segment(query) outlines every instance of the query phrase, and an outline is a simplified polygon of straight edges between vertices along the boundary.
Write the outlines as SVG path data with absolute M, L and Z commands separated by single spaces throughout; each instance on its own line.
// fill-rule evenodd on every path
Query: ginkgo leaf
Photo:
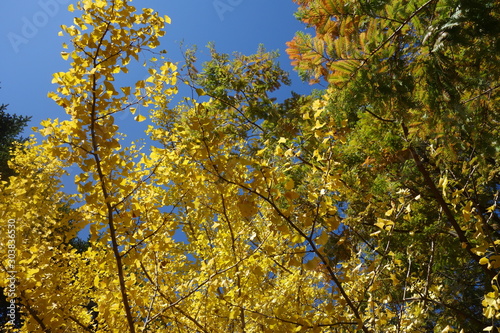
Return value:
M 293 179 L 289 179 L 285 184 L 284 186 L 286 190 L 291 190 L 295 187 L 295 183 Z
M 326 232 L 322 232 L 322 234 L 318 237 L 316 238 L 316 242 L 318 245 L 322 245 L 326 244 L 329 238 L 329 234 Z
M 481 265 L 485 265 L 489 264 L 489 259 L 485 257 L 482 257 L 479 261 L 479 262 Z
M 147 119 L 146 118 L 146 117 L 142 115 L 138 114 L 140 115 L 135 116 L 134 119 L 135 120 L 139 122 L 141 122 Z
M 291 200 L 294 200 L 299 198 L 300 196 L 297 192 L 293 191 L 288 191 L 285 193 L 285 197 Z
M 28 279 L 32 277 L 32 276 L 40 271 L 38 268 L 29 268 L 27 271 L 27 277 Z
M 374 224 L 381 229 L 386 230 L 390 230 L 393 228 L 394 224 L 394 222 L 390 220 L 381 218 L 378 218 L 376 222 Z

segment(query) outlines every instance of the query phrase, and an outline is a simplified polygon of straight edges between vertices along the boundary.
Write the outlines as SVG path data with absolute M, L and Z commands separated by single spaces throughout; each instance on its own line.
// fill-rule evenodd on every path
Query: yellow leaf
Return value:
M 130 87 L 121 87 L 121 89 L 125 95 L 130 95 Z
M 440 332 L 443 333 L 453 332 L 454 330 L 451 326 L 448 325 Z
M 321 235 L 320 236 L 316 238 L 316 243 L 320 245 L 325 245 L 328 240 L 329 236 L 327 232 L 323 231 Z
M 485 257 L 481 258 L 479 262 L 481 265 L 485 265 L 489 263 L 489 259 Z
M 280 146 L 276 146 L 275 153 L 275 155 L 280 156 L 282 155 L 283 151 L 281 147 Z
M 314 130 L 323 128 L 326 124 L 327 123 L 323 123 L 323 124 L 318 120 L 316 120 L 316 122 L 315 126 L 311 129 Z
M 321 114 L 323 111 L 323 109 L 319 109 L 315 112 L 314 117 L 314 119 L 318 118 Z M 316 120 L 317 122 L 320 120 Z
M 134 117 L 134 121 L 135 120 L 139 122 L 143 122 L 141 121 L 147 120 L 145 119 L 147 118 L 142 115 L 136 115 L 138 116 Z
M 316 257 L 304 264 L 304 267 L 307 269 L 312 270 L 317 268 L 320 261 L 318 257 Z
M 256 204 L 251 200 L 249 198 L 243 197 L 244 198 L 240 198 L 237 204 L 237 206 L 239 209 L 243 217 L 247 218 L 251 217 L 257 213 L 258 212 L 258 208 Z
M 295 199 L 299 198 L 299 194 L 293 191 L 289 191 L 285 193 L 285 197 L 291 200 L 295 200 Z
M 37 268 L 33 268 L 35 269 L 28 269 L 27 272 L 27 279 L 29 279 L 40 270 Z
M 394 222 L 390 220 L 386 219 L 378 218 L 376 224 L 375 222 L 375 226 L 376 226 L 383 230 L 391 230 L 394 226 Z
M 490 266 L 496 269 L 499 267 L 500 267 L 500 255 L 493 255 L 489 258 L 489 262 Z
M 495 311 L 493 307 L 490 306 L 486 308 L 484 312 L 484 316 L 487 318 L 491 318 L 495 315 Z M 483 302 L 484 304 L 484 301 Z
M 395 274 L 390 274 L 390 278 L 392 281 L 394 286 L 398 284 L 400 282 L 397 278 Z
M 237 308 L 235 308 L 232 310 L 231 311 L 229 315 L 229 319 L 233 320 L 233 319 L 237 318 L 239 312 Z
M 264 154 L 267 150 L 267 147 L 262 148 L 264 149 L 259 150 L 256 154 L 256 156 L 260 156 Z
M 295 183 L 294 183 L 293 179 L 289 179 L 285 184 L 284 186 L 286 190 L 291 190 L 295 187 Z
M 330 230 L 335 230 L 339 227 L 340 221 L 338 217 L 336 216 L 335 216 L 325 219 L 325 226 Z

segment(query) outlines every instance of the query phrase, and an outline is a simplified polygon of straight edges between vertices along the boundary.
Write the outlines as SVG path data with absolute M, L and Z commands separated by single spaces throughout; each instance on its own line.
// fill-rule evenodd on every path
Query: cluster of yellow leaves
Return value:
M 138 11 L 126 1 L 83 1 L 69 7 L 70 11 L 78 10 L 83 13 L 74 20 L 74 25 L 61 28 L 71 38 L 72 51 L 62 53 L 62 58 L 71 60 L 70 71 L 54 74 L 53 83 L 58 84 L 57 92 L 48 94 L 71 118 L 64 121 L 52 120 L 44 121 L 39 132 L 47 138 L 39 145 L 32 144 L 15 159 L 18 175 L 2 188 L 2 202 L 6 218 L 16 218 L 18 223 L 18 265 L 30 273 L 17 275 L 18 285 L 16 296 L 20 298 L 25 317 L 23 330 L 33 332 L 53 329 L 75 331 L 87 327 L 102 331 L 126 329 L 132 332 L 140 325 L 149 324 L 137 318 L 148 318 L 152 310 L 148 301 L 159 291 L 140 287 L 147 279 L 149 272 L 158 268 L 166 253 L 171 257 L 176 251 L 169 251 L 177 222 L 159 208 L 174 205 L 168 200 L 163 200 L 157 189 L 150 186 L 161 159 L 149 159 L 135 144 L 122 148 L 123 135 L 119 134 L 114 115 L 120 112 L 134 112 L 137 106 L 147 106 L 152 102 L 159 106 L 175 91 L 168 87 L 175 83 L 175 65 L 164 61 L 158 69 L 150 69 L 150 78 L 136 82 L 135 87 L 116 87 L 115 78 L 119 73 L 128 73 L 127 66 L 131 59 L 136 59 L 143 50 L 156 48 L 170 18 L 160 16 L 149 8 Z M 66 166 L 82 170 L 74 177 L 78 193 L 72 198 L 63 197 L 59 182 Z M 68 243 L 83 226 L 90 226 L 90 248 L 83 253 L 77 253 Z M 159 90 L 163 92 L 152 101 L 151 92 Z M 144 116 L 138 115 L 135 120 L 142 121 Z M 175 279 L 169 279 L 169 283 L 175 284 Z M 91 313 L 99 313 L 95 319 Z
M 72 60 L 69 72 L 54 73 L 53 82 L 59 85 L 56 93 L 48 94 L 72 117 L 66 121 L 46 120 L 39 131 L 47 138 L 39 145 L 33 142 L 15 160 L 18 175 L 2 188 L 3 218 L 15 218 L 19 226 L 19 259 L 18 290 L 24 316 L 23 330 L 33 332 L 57 329 L 76 331 L 85 327 L 97 332 L 124 330 L 132 332 L 176 329 L 224 332 L 233 327 L 255 331 L 297 331 L 308 328 L 320 331 L 319 323 L 329 325 L 332 313 L 345 310 L 332 306 L 343 296 L 330 296 L 332 286 L 318 266 L 319 249 L 308 258 L 309 249 L 317 234 L 325 242 L 319 219 L 331 211 L 331 204 L 323 203 L 299 216 L 298 194 L 293 180 L 277 167 L 263 161 L 246 160 L 233 153 L 237 149 L 248 149 L 248 144 L 240 138 L 228 135 L 232 122 L 223 114 L 210 110 L 210 104 L 195 103 L 192 107 L 162 112 L 163 117 L 175 119 L 170 131 L 150 129 L 160 142 L 175 143 L 165 148 L 154 148 L 147 154 L 133 144 L 124 148 L 114 117 L 119 112 L 133 111 L 136 104 L 165 110 L 168 99 L 176 90 L 168 86 L 176 83 L 176 67 L 167 61 L 150 71 L 151 76 L 132 87 L 116 87 L 115 76 L 127 72 L 127 64 L 145 48 L 156 48 L 166 19 L 147 9 L 139 13 L 125 1 L 82 1 L 68 9 L 83 11 L 72 26 L 63 26 L 63 32 L 70 36 L 73 50 L 62 53 L 62 58 Z M 78 190 L 74 197 L 63 196 L 59 182 L 65 167 L 76 166 L 82 171 L 73 177 Z M 67 244 L 84 225 L 90 225 L 90 248 L 80 253 Z M 359 322 L 359 314 L 347 310 L 346 321 Z M 175 232 L 183 233 L 189 243 L 174 241 Z M 144 115 L 137 115 L 136 121 L 145 121 Z M 339 222 L 330 225 L 334 230 Z
M 304 180 L 300 189 L 290 175 L 292 167 L 282 168 L 293 160 L 295 154 L 283 154 L 270 159 L 262 158 L 263 152 L 251 154 L 252 147 L 245 137 L 231 134 L 234 123 L 238 121 L 238 110 L 228 108 L 221 112 L 214 101 L 199 103 L 189 100 L 180 106 L 175 122 L 170 119 L 171 114 L 157 113 L 158 123 L 172 122 L 168 130 L 150 129 L 154 139 L 175 143 L 171 148 L 175 153 L 166 153 L 164 163 L 171 165 L 172 173 L 163 182 L 169 189 L 169 196 L 182 194 L 183 198 L 179 205 L 182 230 L 188 241 L 187 247 L 196 260 L 198 274 L 188 284 L 201 287 L 183 302 L 183 311 L 190 313 L 202 304 L 206 308 L 195 317 L 200 325 L 214 331 L 219 327 L 236 327 L 240 330 L 282 332 L 306 330 L 321 331 L 322 326 L 338 325 L 341 317 L 344 325 L 357 325 L 362 320 L 355 306 L 346 309 L 335 304 L 346 305 L 350 300 L 338 290 L 346 288 L 356 295 L 365 281 L 361 278 L 354 280 L 347 276 L 342 283 L 335 273 L 325 267 L 331 267 L 322 249 L 328 238 L 328 232 L 336 230 L 339 224 L 333 200 L 326 192 L 330 192 L 334 182 L 327 182 L 322 190 Z M 357 259 L 350 264 L 346 263 L 346 269 L 361 264 Z M 311 207 L 307 208 L 300 199 L 310 202 Z M 276 149 L 287 140 L 281 138 Z
M 73 249 L 67 245 L 69 240 L 76 236 L 76 231 L 85 225 L 78 212 L 67 210 L 75 200 L 63 194 L 60 177 L 65 173 L 61 161 L 47 156 L 45 149 L 32 140 L 19 149 L 11 166 L 18 174 L 10 178 L 9 183 L 1 183 L 0 200 L 2 221 L 15 220 L 15 258 L 7 255 L 10 243 L 2 241 L 0 249 L 2 256 L 1 281 L 13 276 L 16 280 L 16 288 L 12 292 L 23 301 L 23 313 L 31 313 L 32 319 L 25 322 L 24 331 L 39 331 L 41 326 L 35 320 L 46 317 L 46 326 L 61 327 L 77 330 L 78 328 L 75 322 L 68 321 L 67 313 L 71 313 L 77 321 L 86 322 L 90 321 L 90 314 L 80 310 L 83 299 L 88 299 L 90 291 L 77 285 L 73 288 L 63 288 L 79 274 L 78 266 L 84 263 L 84 259 Z M 2 232 L 3 239 L 7 240 L 7 235 Z M 13 262 L 7 260 L 9 256 Z

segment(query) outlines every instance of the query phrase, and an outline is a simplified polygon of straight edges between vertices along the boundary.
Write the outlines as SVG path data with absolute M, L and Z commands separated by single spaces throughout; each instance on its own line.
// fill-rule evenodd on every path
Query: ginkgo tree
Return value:
M 254 55 L 224 55 L 210 45 L 210 60 L 199 66 L 195 51 L 187 51 L 182 69 L 156 50 L 169 18 L 149 9 L 138 10 L 127 0 L 83 0 L 68 8 L 79 15 L 60 33 L 71 40 L 60 55 L 71 63 L 68 71 L 53 74 L 57 90 L 48 95 L 65 111 L 67 120 L 45 120 L 37 130 L 44 139 L 32 139 L 17 150 L 10 166 L 17 174 L 1 185 L 2 220 L 16 222 L 15 262 L 8 260 L 9 246 L 2 241 L 2 286 L 15 294 L 24 332 L 302 332 L 429 332 L 493 330 L 498 318 L 497 251 L 498 154 L 497 59 L 495 35 L 487 29 L 499 20 L 493 2 L 482 1 L 478 10 L 466 1 L 399 1 L 348 2 L 340 0 L 300 0 L 297 17 L 314 29 L 315 35 L 298 34 L 289 44 L 288 52 L 302 78 L 325 82 L 327 87 L 306 97 L 295 94 L 280 102 L 272 94 L 291 80 L 277 64 L 277 54 L 260 48 Z M 114 118 L 132 112 L 135 122 L 150 120 L 147 143 L 128 143 Z M 131 86 L 122 85 L 131 61 L 142 60 L 150 76 Z M 69 242 L 85 225 L 90 227 L 89 248 L 77 250 Z M 65 193 L 61 179 L 70 167 L 81 171 L 74 176 L 76 193 Z M 192 88 L 191 97 L 175 97 L 181 84 Z M 15 289 L 7 285 L 15 264 Z
M 113 82 L 116 75 L 127 72 L 127 64 L 143 50 L 156 47 L 168 17 L 161 17 L 149 8 L 140 12 L 125 2 L 85 1 L 69 7 L 69 11 L 80 10 L 83 14 L 75 19 L 73 26 L 63 26 L 63 32 L 71 38 L 71 48 L 61 54 L 64 59 L 71 59 L 71 69 L 67 72 L 54 74 L 53 82 L 59 85 L 57 92 L 49 94 L 66 112 L 71 119 L 63 121 L 44 121 L 40 133 L 47 137 L 40 146 L 32 143 L 26 147 L 25 154 L 15 159 L 14 166 L 19 175 L 2 191 L 4 219 L 16 219 L 18 280 L 18 293 L 26 315 L 23 329 L 27 331 L 47 331 L 58 329 L 77 331 L 83 329 L 106 330 L 123 328 L 134 332 L 140 323 L 147 327 L 148 322 L 138 320 L 136 309 L 142 308 L 139 318 L 147 318 L 148 306 L 148 290 L 140 287 L 142 277 L 128 266 L 140 267 L 135 257 L 140 252 L 149 250 L 144 247 L 144 239 L 158 237 L 159 241 L 153 243 L 159 248 L 169 241 L 173 222 L 154 208 L 157 194 L 146 186 L 158 162 L 153 165 L 134 145 L 122 148 L 119 141 L 122 137 L 117 131 L 113 116 L 140 103 L 147 105 L 150 101 L 141 92 L 145 89 L 154 89 L 175 79 L 173 64 L 164 63 L 150 78 L 151 85 L 141 81 L 136 84 L 137 98 L 131 103 L 130 87 L 115 88 Z M 80 256 L 74 250 L 62 249 L 59 237 L 49 237 L 55 226 L 68 223 L 68 217 L 58 215 L 58 206 L 69 203 L 79 206 L 72 218 L 82 224 L 90 224 L 92 248 Z M 64 168 L 75 164 L 83 171 L 74 177 L 79 193 L 63 200 L 59 182 Z M 20 200 L 22 192 L 30 199 Z M 92 319 L 92 313 L 98 313 L 97 318 Z M 96 304 L 89 311 L 88 304 Z M 161 83 L 154 82 L 161 76 Z M 154 223 L 146 223 L 150 218 Z

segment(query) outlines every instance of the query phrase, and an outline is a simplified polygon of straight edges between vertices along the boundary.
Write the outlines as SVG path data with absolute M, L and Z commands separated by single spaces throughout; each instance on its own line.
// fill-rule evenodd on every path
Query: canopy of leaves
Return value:
M 150 76 L 132 86 L 121 86 L 115 76 L 128 73 L 127 63 L 156 48 L 169 20 L 150 9 L 137 10 L 126 1 L 83 1 L 68 9 L 81 13 L 72 26 L 62 26 L 72 43 L 61 56 L 71 61 L 69 71 L 53 74 L 58 91 L 48 94 L 71 117 L 68 121 L 49 120 L 41 123 L 42 142 L 28 141 L 11 163 L 17 175 L 0 187 L 2 218 L 16 220 L 16 233 L 23 241 L 17 251 L 17 294 L 22 303 L 23 331 L 166 332 L 436 332 L 493 330 L 500 319 L 497 277 L 500 266 L 498 199 L 499 185 L 498 40 L 493 31 L 500 16 L 495 2 L 482 1 L 476 6 L 461 0 L 388 1 L 298 0 L 297 17 L 315 31 L 311 36 L 300 32 L 289 44 L 288 54 L 304 79 L 327 84 L 324 90 L 305 96 L 293 95 L 281 103 L 272 97 L 275 90 L 290 83 L 288 76 L 276 63 L 277 54 L 260 48 L 254 55 L 224 55 L 209 45 L 211 59 L 199 67 L 194 50 L 187 51 L 181 70 L 158 52 L 147 63 Z M 151 147 L 135 143 L 126 146 L 114 118 L 117 113 L 131 112 L 139 122 L 149 119 L 137 109 L 149 108 Z M 82 169 L 74 178 L 78 190 L 73 195 L 62 192 L 61 177 L 72 164 Z M 90 225 L 90 243 L 82 246 L 70 241 L 83 226 Z M 178 84 L 187 84 L 193 95 L 172 103 Z M 1 278 L 5 282 L 11 262 L 4 260 Z M 8 245 L 1 244 L 1 253 L 8 254 Z

